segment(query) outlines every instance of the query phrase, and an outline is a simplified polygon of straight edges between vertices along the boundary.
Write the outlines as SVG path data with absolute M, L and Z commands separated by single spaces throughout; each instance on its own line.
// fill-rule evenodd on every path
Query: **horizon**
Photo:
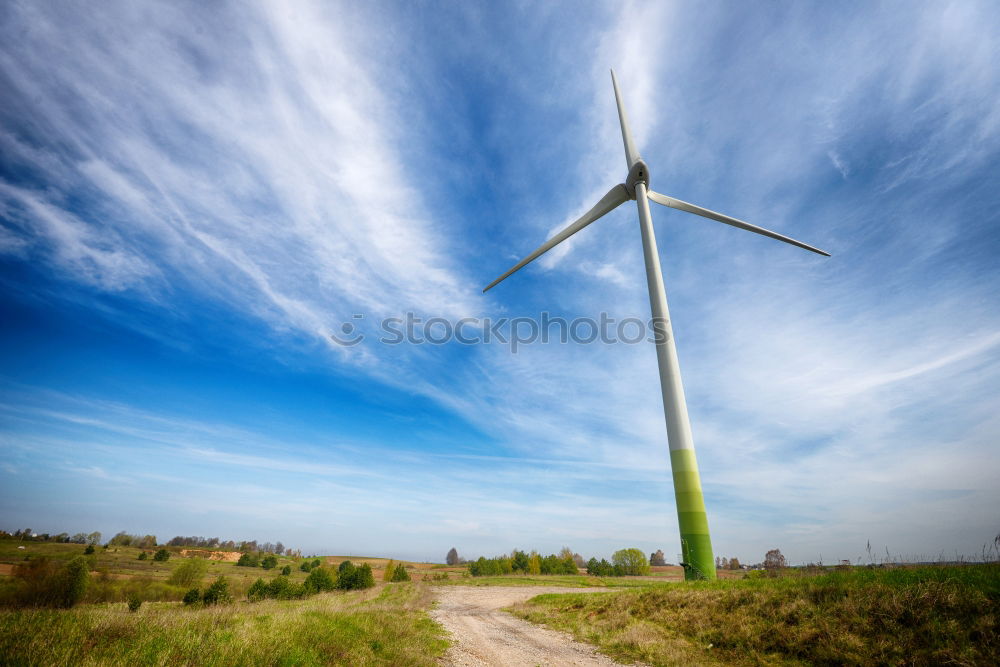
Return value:
M 1000 360 L 1000 188 L 1000 69 L 1000 15 L 990 3 L 747 7 L 740 4 L 646 6 L 593 3 L 582 13 L 564 5 L 457 7 L 440 13 L 397 2 L 368 7 L 303 3 L 189 7 L 20 5 L 0 17 L 0 388 L 0 510 L 9 529 L 146 533 L 280 541 L 310 554 L 375 553 L 411 561 L 438 562 L 452 546 L 466 559 L 526 549 L 601 558 L 631 546 L 676 560 L 680 544 L 653 344 L 622 342 L 623 321 L 650 319 L 638 226 L 628 202 L 483 295 L 481 289 L 623 180 L 622 142 L 608 68 L 615 68 L 638 150 L 651 166 L 651 188 L 824 248 L 830 259 L 657 205 L 652 212 L 716 555 L 754 562 L 776 547 L 793 563 L 854 561 L 872 551 L 926 562 L 940 555 L 973 557 L 997 535 Z M 569 322 L 615 320 L 618 342 L 585 341 L 582 327 L 565 342 L 509 342 L 543 315 Z M 442 342 L 379 342 L 388 318 L 420 318 L 416 333 Z M 485 334 L 506 317 L 508 342 Z

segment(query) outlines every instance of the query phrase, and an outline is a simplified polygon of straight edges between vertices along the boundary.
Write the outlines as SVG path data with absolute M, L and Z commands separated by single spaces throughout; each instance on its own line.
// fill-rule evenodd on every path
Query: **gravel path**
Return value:
M 575 641 L 568 634 L 547 629 L 513 617 L 499 609 L 544 593 L 595 593 L 595 588 L 540 587 L 496 587 L 443 586 L 435 588 L 438 605 L 429 614 L 452 634 L 453 643 L 442 664 L 458 667 L 541 665 L 548 666 L 611 666 L 620 664 L 598 653 L 593 646 Z

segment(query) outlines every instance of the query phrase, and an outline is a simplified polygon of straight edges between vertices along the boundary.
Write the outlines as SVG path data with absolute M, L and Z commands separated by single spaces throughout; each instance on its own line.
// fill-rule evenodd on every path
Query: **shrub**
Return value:
M 260 563 L 257 554 L 243 553 L 238 560 L 236 564 L 237 566 L 246 567 L 257 567 Z
M 325 568 L 319 567 L 312 570 L 306 579 L 304 585 L 308 592 L 321 592 L 334 590 L 337 586 L 337 579 L 332 576 Z
M 625 576 L 635 576 L 648 575 L 650 571 L 650 567 L 644 553 L 638 549 L 632 548 L 616 551 L 613 555 L 612 562 Z
M 306 561 L 300 564 L 300 570 L 304 572 L 309 572 L 312 568 L 312 566 L 310 562 Z
M 352 571 L 356 568 L 350 560 L 345 560 L 340 563 L 338 567 L 338 574 L 342 576 Z M 313 567 L 312 565 L 309 567 Z
M 153 560 L 157 562 L 163 562 L 167 561 L 170 557 L 170 553 L 164 548 L 160 548 L 153 557 Z
M 391 577 L 391 582 L 397 582 L 410 581 L 411 578 L 404 565 L 401 563 L 395 567 Z
M 311 566 L 311 568 L 316 568 L 321 566 L 322 565 L 321 560 L 317 558 L 317 559 L 313 560 Z
M 198 603 L 201 599 L 201 594 L 198 588 L 194 588 L 187 591 L 183 598 L 183 605 L 188 606 Z
M 251 601 L 256 602 L 268 597 L 268 585 L 263 579 L 259 578 L 250 586 L 247 592 L 247 598 Z
M 95 553 L 95 549 L 93 545 L 87 545 L 87 546 L 84 551 L 84 555 L 89 555 Z
M 285 565 L 281 570 L 281 574 L 284 576 L 289 576 L 291 573 L 292 569 L 290 565 Z
M 223 604 L 232 602 L 232 598 L 229 592 L 229 588 L 228 583 L 224 576 L 219 576 L 215 582 L 206 590 L 202 597 L 202 602 L 206 605 Z
M 142 603 L 142 600 L 137 593 L 130 593 L 127 599 L 127 605 L 130 612 L 134 613 L 138 611 Z
M 383 575 L 383 582 L 391 582 L 394 574 L 395 566 L 396 565 L 394 560 L 390 559 L 386 565 Z
M 610 563 L 605 558 L 598 562 L 596 558 L 591 558 L 587 565 L 587 572 L 592 575 L 601 577 L 614 576 L 623 576 L 624 573 L 618 568 Z
M 201 558 L 195 558 L 186 559 L 174 568 L 167 582 L 172 585 L 185 586 L 185 587 L 199 583 L 207 571 L 208 567 L 207 561 Z
M 261 565 L 265 570 L 269 570 L 275 568 L 278 563 L 277 557 L 273 555 L 269 555 L 264 557 L 261 561 Z
M 370 566 L 366 563 L 359 567 L 355 567 L 349 561 L 345 561 L 341 566 L 337 583 L 337 587 L 344 590 L 356 590 L 369 588 L 375 585 L 374 577 Z M 350 567 L 345 568 L 343 567 L 345 563 Z
M 141 551 L 138 556 L 138 560 L 142 561 L 147 560 L 149 554 L 145 551 Z

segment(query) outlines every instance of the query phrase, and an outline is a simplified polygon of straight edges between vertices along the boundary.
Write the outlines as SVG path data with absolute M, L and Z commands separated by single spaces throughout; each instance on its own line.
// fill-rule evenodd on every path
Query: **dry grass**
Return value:
M 124 604 L 83 605 L 71 610 L 29 610 L 0 612 L 0 663 L 23 665 L 79 664 L 86 665 L 402 665 L 434 665 L 447 648 L 443 630 L 424 613 L 432 598 L 426 587 L 419 584 L 397 584 L 351 593 L 330 593 L 299 601 L 266 601 L 252 604 L 244 602 L 202 609 L 187 609 L 176 603 L 145 603 L 137 613 L 130 613 Z
M 992 665 L 1000 663 L 1000 565 L 989 565 L 880 571 L 867 569 L 821 576 L 684 584 L 595 595 L 543 595 L 512 609 L 517 616 L 572 632 L 578 639 L 599 645 L 602 651 L 620 660 L 638 660 L 655 665 L 698 664 L 915 664 Z

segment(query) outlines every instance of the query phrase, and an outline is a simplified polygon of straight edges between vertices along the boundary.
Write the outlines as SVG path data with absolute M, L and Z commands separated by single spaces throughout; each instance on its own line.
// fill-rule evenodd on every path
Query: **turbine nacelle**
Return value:
M 627 162 L 629 169 L 625 182 L 615 186 L 588 212 L 544 243 L 540 247 L 485 288 L 485 292 L 556 245 L 616 208 L 626 201 L 637 199 L 636 186 L 640 183 L 644 183 L 648 200 L 666 206 L 788 243 L 827 257 L 829 253 L 786 236 L 726 215 L 649 190 L 649 168 L 635 148 L 629 129 L 628 122 L 615 74 L 612 69 L 611 74 L 616 98 Z
M 631 200 L 636 200 L 635 188 L 636 184 L 641 182 L 645 184 L 648 189 L 649 185 L 649 168 L 641 157 L 637 157 L 630 168 L 626 179 L 623 185 L 629 194 Z

